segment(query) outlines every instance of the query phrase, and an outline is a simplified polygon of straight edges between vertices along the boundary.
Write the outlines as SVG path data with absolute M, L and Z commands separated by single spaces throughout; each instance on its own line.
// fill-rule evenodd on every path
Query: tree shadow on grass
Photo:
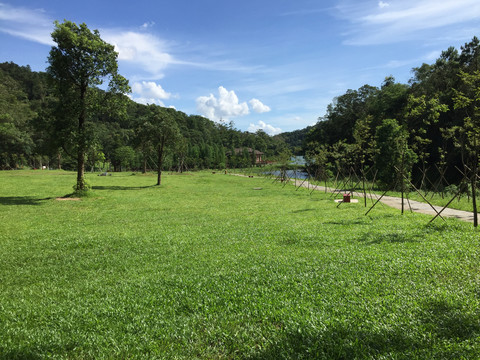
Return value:
M 313 211 L 317 209 L 298 209 L 300 210 L 295 210 L 291 212 L 293 213 L 299 213 Z
M 11 360 L 15 359 L 22 360 L 37 360 L 44 359 L 45 357 L 38 354 L 32 351 L 32 352 L 27 350 L 25 351 L 22 350 L 5 352 L 5 353 L 0 350 L 0 360 Z
M 475 338 L 480 335 L 480 312 L 478 309 L 473 313 L 466 313 L 462 308 L 460 304 L 450 304 L 443 300 L 432 300 L 424 304 L 424 312 L 422 320 L 426 328 L 438 338 L 445 340 L 459 340 L 463 341 Z
M 134 186 L 130 187 L 126 186 L 92 186 L 92 190 L 138 190 L 143 189 L 156 187 L 156 185 L 151 185 L 147 186 Z
M 9 348 L 0 346 L 0 360 L 36 360 L 50 358 L 57 358 L 56 355 L 60 358 L 84 358 L 76 355 L 74 351 L 78 343 L 72 342 L 73 343 L 61 344 L 54 344 L 46 345 L 42 343 L 26 344 L 17 348 Z
M 337 220 L 327 221 L 323 222 L 323 224 L 336 225 L 342 225 L 340 226 L 349 225 L 371 225 L 371 221 L 365 218 L 361 218 L 359 219 L 353 219 Z
M 404 350 L 413 347 L 412 340 L 407 337 L 399 330 L 387 330 L 376 332 L 360 329 L 355 326 L 350 326 L 347 324 L 339 324 L 328 328 L 321 332 L 311 332 L 302 330 L 302 332 L 288 332 L 284 338 L 262 352 L 247 358 L 252 360 L 281 359 L 352 359 L 366 359 L 377 358 L 387 354 L 401 354 Z
M 370 245 L 379 244 L 384 242 L 393 243 L 416 243 L 421 241 L 423 237 L 419 234 L 416 234 L 400 232 L 392 232 L 390 233 L 383 233 L 377 234 L 373 233 L 365 233 L 356 239 L 358 241 Z
M 252 360 L 285 359 L 366 359 L 387 358 L 410 359 L 478 359 L 480 355 L 480 348 L 472 345 L 480 334 L 480 326 L 478 310 L 473 313 L 468 313 L 463 310 L 460 305 L 450 304 L 443 301 L 429 300 L 423 304 L 419 320 L 423 326 L 411 328 L 401 324 L 391 327 L 377 327 L 369 328 L 360 323 L 346 323 L 334 324 L 323 329 L 307 327 L 302 327 L 295 331 L 288 331 L 280 336 L 274 343 L 261 351 L 246 358 Z M 431 336 L 426 336 L 426 331 Z
M 17 206 L 18 205 L 39 205 L 44 201 L 50 200 L 54 198 L 37 198 L 26 196 L 17 196 L 15 197 L 0 197 L 0 204 L 3 205 Z

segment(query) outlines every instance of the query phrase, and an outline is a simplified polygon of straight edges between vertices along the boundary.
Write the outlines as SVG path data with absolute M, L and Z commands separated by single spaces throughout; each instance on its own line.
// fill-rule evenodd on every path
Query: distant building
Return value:
M 264 153 L 258 150 L 254 150 L 251 148 L 247 147 L 245 148 L 234 148 L 235 155 L 241 154 L 246 150 L 248 151 L 249 155 L 252 155 L 252 151 L 255 155 L 255 163 L 258 164 L 264 164 L 265 162 L 263 159 Z M 231 151 L 227 151 L 226 154 L 228 157 L 232 155 L 232 153 Z

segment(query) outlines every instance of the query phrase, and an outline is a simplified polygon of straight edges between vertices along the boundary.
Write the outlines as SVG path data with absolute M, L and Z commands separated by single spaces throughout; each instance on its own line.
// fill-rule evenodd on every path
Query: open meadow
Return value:
M 1 171 L 0 176 L 0 359 L 156 359 L 480 359 L 480 235 L 471 224 L 450 220 L 426 226 L 430 216 L 407 213 L 402 216 L 397 210 L 378 205 L 367 217 L 362 203 L 344 204 L 337 208 L 330 195 L 278 184 L 264 178 L 249 178 L 204 172 L 179 175 L 165 173 L 160 187 L 155 187 L 156 176 L 117 172 L 111 176 L 86 175 L 94 194 L 79 201 L 61 201 L 55 199 L 72 192 L 76 173 L 62 171 Z

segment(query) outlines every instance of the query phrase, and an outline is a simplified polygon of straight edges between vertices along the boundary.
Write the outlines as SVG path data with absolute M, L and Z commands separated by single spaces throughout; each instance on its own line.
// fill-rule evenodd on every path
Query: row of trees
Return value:
M 445 174 L 446 182 L 459 182 L 467 172 L 474 188 L 477 174 L 480 122 L 479 104 L 480 96 L 480 41 L 475 37 L 458 50 L 452 47 L 443 52 L 434 64 L 425 64 L 413 69 L 413 76 L 408 84 L 397 83 L 393 77 L 387 77 L 380 88 L 368 85 L 363 86 L 357 90 L 350 90 L 338 97 L 328 106 L 326 115 L 320 118 L 317 124 L 306 132 L 303 150 L 312 164 L 321 162 L 331 170 L 353 167 L 359 171 L 370 168 L 374 169 L 378 179 L 386 186 L 391 186 L 397 178 L 399 168 L 413 177 L 415 183 L 421 187 L 427 186 L 426 178 Z M 444 171 L 457 167 L 463 171 Z
M 218 168 L 248 165 L 238 154 L 227 160 L 227 155 L 233 148 L 248 147 L 264 152 L 266 156 L 273 157 L 287 147 L 283 139 L 270 137 L 261 130 L 254 134 L 237 130 L 232 123 L 215 123 L 201 116 L 189 115 L 174 109 L 151 105 L 144 105 L 133 102 L 125 95 L 130 91 L 127 80 L 117 73 L 117 55 L 113 46 L 103 41 L 97 31 L 90 31 L 86 25 L 67 21 L 61 23 L 56 22 L 52 37 L 56 44 L 50 51 L 48 72 L 34 72 L 28 67 L 22 67 L 12 63 L 0 63 L 0 169 L 15 169 L 25 166 L 39 167 L 46 166 L 78 170 L 77 189 L 85 189 L 84 176 L 85 168 L 96 169 L 111 164 L 114 170 L 160 168 L 158 182 L 163 169 L 176 169 L 180 171 L 187 169 Z M 107 84 L 107 90 L 101 90 L 97 87 Z

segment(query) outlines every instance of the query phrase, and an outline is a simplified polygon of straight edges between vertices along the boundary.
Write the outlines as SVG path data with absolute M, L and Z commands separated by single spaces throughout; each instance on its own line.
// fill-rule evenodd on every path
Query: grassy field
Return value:
M 265 179 L 222 175 L 209 172 L 164 176 L 161 187 L 154 187 L 155 175 L 114 174 L 108 177 L 88 176 L 95 195 L 78 201 L 59 201 L 54 198 L 70 193 L 75 182 L 75 173 L 55 171 L 0 171 L 0 359 L 156 359 L 480 359 L 480 235 L 470 224 L 450 220 L 425 226 L 430 217 L 417 214 L 400 215 L 398 210 L 379 207 L 367 218 L 362 204 L 347 204 L 338 208 L 328 196 L 319 192 L 310 196 L 308 190 L 275 184 Z

